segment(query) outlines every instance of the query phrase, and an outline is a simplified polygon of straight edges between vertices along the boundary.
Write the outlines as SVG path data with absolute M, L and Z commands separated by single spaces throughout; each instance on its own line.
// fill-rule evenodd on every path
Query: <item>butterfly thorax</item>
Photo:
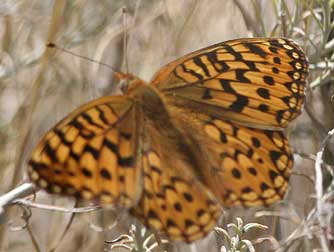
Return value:
M 168 112 L 166 111 L 166 107 L 162 99 L 163 99 L 158 90 L 154 87 L 147 84 L 144 81 L 138 80 L 132 84 L 127 93 L 133 100 L 136 106 L 140 107 L 145 117 L 150 119 L 155 120 L 155 117 L 164 117 L 168 117 Z M 160 118 L 160 119 L 164 121 L 164 118 Z

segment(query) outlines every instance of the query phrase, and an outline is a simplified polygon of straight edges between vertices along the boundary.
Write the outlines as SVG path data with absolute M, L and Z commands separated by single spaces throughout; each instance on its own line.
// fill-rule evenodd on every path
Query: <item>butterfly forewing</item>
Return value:
M 308 67 L 307 59 L 302 51 L 292 40 L 280 38 L 275 39 L 269 38 L 256 38 L 252 39 L 241 39 L 224 42 L 198 51 L 185 56 L 167 65 L 158 72 L 152 81 L 175 105 L 186 107 L 199 111 L 204 107 L 214 115 L 255 127 L 285 127 L 287 123 L 295 118 L 300 112 L 304 97 L 304 90 Z
M 117 203 L 122 206 L 127 207 L 133 206 L 137 201 L 141 193 L 140 183 L 141 175 L 140 166 L 137 162 L 138 132 L 140 125 L 136 124 L 135 112 L 131 101 L 123 97 L 111 96 L 98 99 L 80 107 L 59 123 L 43 137 L 32 154 L 29 163 L 28 175 L 39 186 L 52 193 L 73 195 L 82 199 L 91 200 L 97 200 L 103 203 Z

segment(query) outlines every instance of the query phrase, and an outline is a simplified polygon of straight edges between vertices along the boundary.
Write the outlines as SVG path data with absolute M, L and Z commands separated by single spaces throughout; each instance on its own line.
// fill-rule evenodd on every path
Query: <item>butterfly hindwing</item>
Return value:
M 291 40 L 283 38 L 249 38 L 228 41 L 205 48 L 185 56 L 168 64 L 159 71 L 152 80 L 152 84 L 158 87 L 172 103 L 181 107 L 186 107 L 201 111 L 203 107 L 211 114 L 217 116 L 222 116 L 226 119 L 252 126 L 268 128 L 285 127 L 287 123 L 295 118 L 300 112 L 304 97 L 304 90 L 308 67 L 306 56 L 299 47 Z
M 42 138 L 32 154 L 29 163 L 28 173 L 31 179 L 39 186 L 52 193 L 72 195 L 82 199 L 91 200 L 96 200 L 102 203 L 117 203 L 121 206 L 128 207 L 133 206 L 137 201 L 141 192 L 140 184 L 141 170 L 137 161 L 138 137 L 138 127 L 135 118 L 135 113 L 132 102 L 126 98 L 118 96 L 106 96 L 81 106 L 60 122 Z
M 178 151 L 179 147 L 187 148 L 183 146 L 178 146 L 177 141 L 173 141 L 165 138 L 161 133 L 164 129 L 155 130 L 151 128 L 148 135 L 145 139 L 147 149 L 143 155 L 142 160 L 142 164 L 144 175 L 143 193 L 139 204 L 131 210 L 133 214 L 139 218 L 146 226 L 154 230 L 164 232 L 171 240 L 181 240 L 190 242 L 204 237 L 213 229 L 221 215 L 221 208 L 218 202 L 210 191 L 201 184 L 198 179 L 192 171 L 193 167 L 187 158 L 182 156 L 182 152 Z
M 220 157 L 220 165 L 214 169 L 215 176 L 211 177 L 215 180 L 208 184 L 210 189 L 217 192 L 216 195 L 221 194 L 218 198 L 222 199 L 224 206 L 229 207 L 240 205 L 248 207 L 261 205 L 268 206 L 274 202 L 282 199 L 288 187 L 289 178 L 293 164 L 293 157 L 287 140 L 282 131 L 261 130 L 233 124 L 227 121 L 217 119 L 213 119 L 204 124 L 204 130 L 208 137 L 214 141 L 216 155 Z
M 282 199 L 287 188 L 289 178 L 293 164 L 293 159 L 290 147 L 287 140 L 282 131 L 258 129 L 248 127 L 217 118 L 195 112 L 188 110 L 177 109 L 174 117 L 181 121 L 183 130 L 194 143 L 200 147 L 201 156 L 210 165 L 202 167 L 201 174 L 201 181 L 221 202 L 224 207 L 232 207 L 237 205 L 241 205 L 246 207 L 255 206 L 267 206 L 278 200 Z

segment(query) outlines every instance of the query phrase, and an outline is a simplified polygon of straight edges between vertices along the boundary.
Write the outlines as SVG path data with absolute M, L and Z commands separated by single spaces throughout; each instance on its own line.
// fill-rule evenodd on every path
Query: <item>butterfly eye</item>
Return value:
M 120 89 L 122 92 L 124 94 L 128 92 L 129 86 L 130 85 L 128 81 L 123 81 L 118 85 L 120 85 Z

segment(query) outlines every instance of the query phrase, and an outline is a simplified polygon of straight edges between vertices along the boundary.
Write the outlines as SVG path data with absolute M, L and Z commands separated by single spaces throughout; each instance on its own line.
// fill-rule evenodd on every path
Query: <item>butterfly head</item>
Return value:
M 143 81 L 137 77 L 129 73 L 117 72 L 115 72 L 114 77 L 118 83 L 119 81 L 120 83 L 120 88 L 123 94 L 126 94 L 131 93 L 132 90 L 136 89 L 136 86 L 137 88 L 139 84 L 143 84 L 145 82 Z

